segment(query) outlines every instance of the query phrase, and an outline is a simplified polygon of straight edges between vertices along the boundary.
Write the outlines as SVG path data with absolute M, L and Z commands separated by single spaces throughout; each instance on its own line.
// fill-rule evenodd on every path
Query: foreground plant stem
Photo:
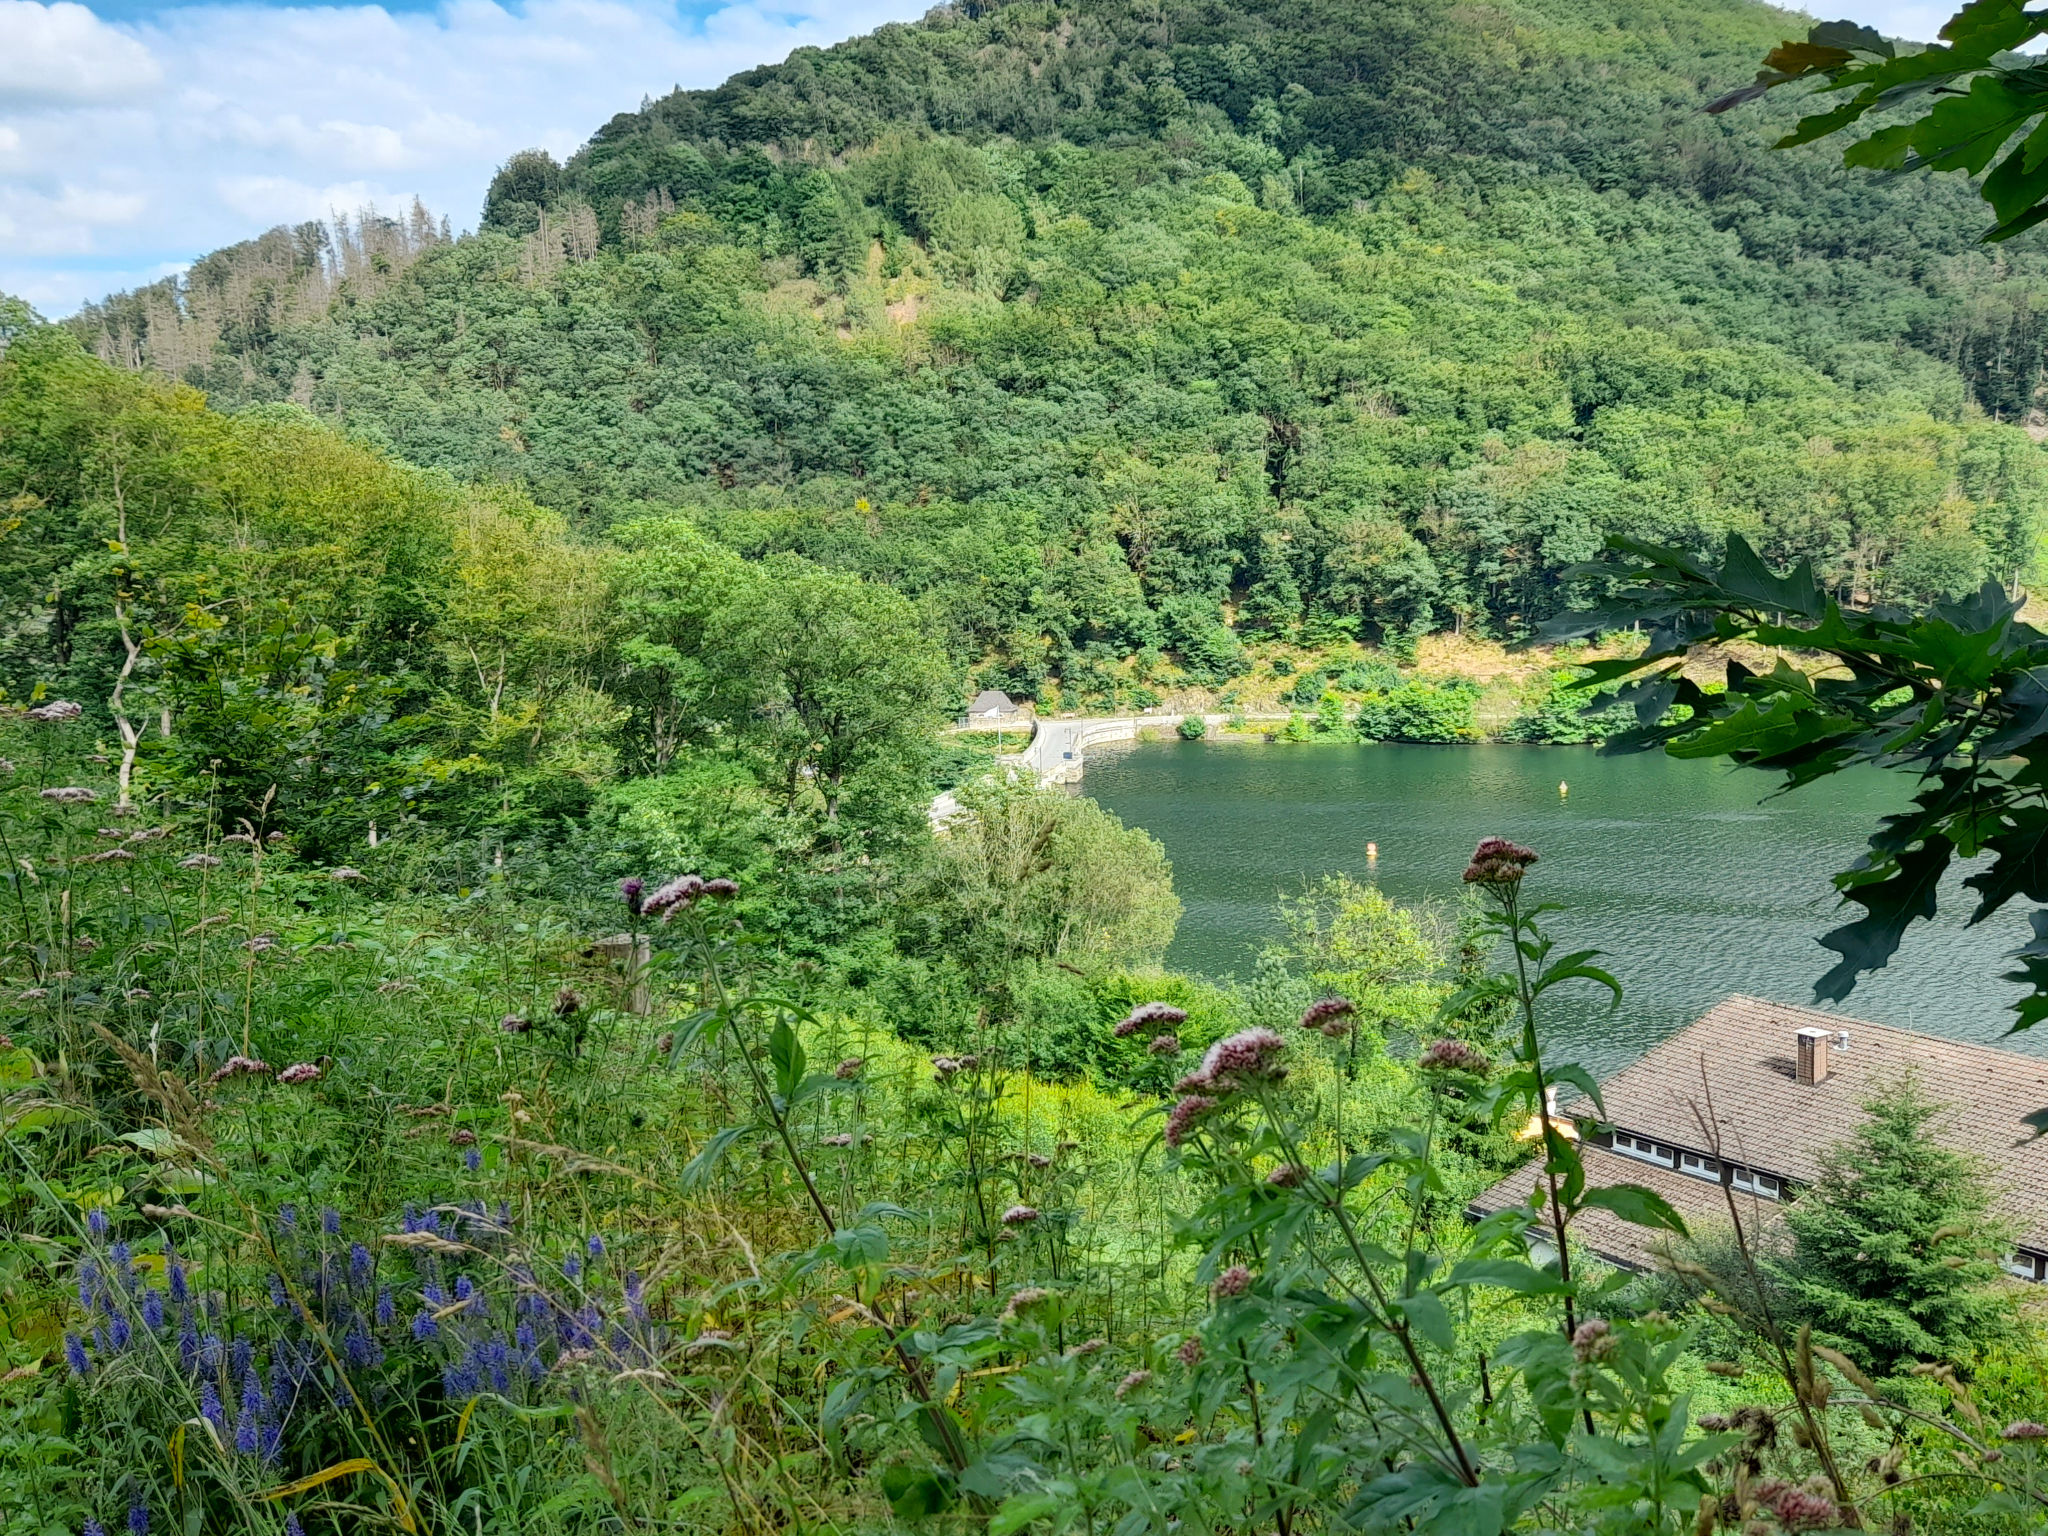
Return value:
M 735 1037 L 758 1104 L 771 1122 L 821 1224 L 827 1243 L 833 1240 L 840 1226 L 821 1193 L 791 1134 L 787 1115 L 762 1072 L 742 1023 L 748 1003 L 733 999 L 717 964 L 715 948 L 701 920 L 693 915 L 690 919 L 708 977 L 718 997 L 720 1009 Z M 901 1332 L 889 1332 L 889 1346 L 914 1394 L 918 1397 L 955 1473 L 962 1471 L 970 1464 L 949 1417 L 931 1393 L 920 1366 L 903 1345 Z

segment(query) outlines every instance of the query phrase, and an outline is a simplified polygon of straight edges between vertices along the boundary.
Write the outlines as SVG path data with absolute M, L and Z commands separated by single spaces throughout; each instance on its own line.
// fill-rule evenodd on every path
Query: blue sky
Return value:
M 714 85 L 736 71 L 922 14 L 931 0 L 516 0 L 394 0 L 387 5 L 134 0 L 0 0 L 0 287 L 56 317 L 97 296 L 175 272 L 201 253 L 277 225 L 375 206 L 399 209 L 416 196 L 459 228 L 473 226 L 489 174 L 511 152 L 538 144 L 566 156 L 609 116 L 674 87 Z M 1952 7 L 1909 0 L 1848 0 L 1847 11 L 1896 35 L 1930 36 Z

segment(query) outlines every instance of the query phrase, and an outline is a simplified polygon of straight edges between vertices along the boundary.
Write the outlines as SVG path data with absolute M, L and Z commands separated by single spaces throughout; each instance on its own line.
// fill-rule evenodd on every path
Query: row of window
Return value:
M 1618 1130 L 1612 1134 L 1611 1150 L 1619 1154 L 1715 1183 L 1722 1182 L 1722 1165 L 1718 1159 Z M 1785 1198 L 1785 1183 L 1779 1177 L 1728 1163 L 1728 1183 L 1737 1190 L 1775 1201 Z M 2039 1283 L 2048 1282 L 2048 1254 L 2019 1249 L 2005 1261 L 2006 1270 L 2018 1278 Z
M 1689 1151 L 1618 1130 L 1612 1137 L 1612 1151 L 1714 1183 L 1723 1182 L 1723 1164 L 1714 1157 Z M 1784 1182 L 1776 1176 L 1729 1163 L 1727 1181 L 1737 1190 L 1774 1200 L 1784 1198 Z
M 2048 1255 L 2020 1249 L 2009 1257 L 2005 1265 L 2008 1272 L 2020 1278 L 2035 1282 L 2048 1281 Z

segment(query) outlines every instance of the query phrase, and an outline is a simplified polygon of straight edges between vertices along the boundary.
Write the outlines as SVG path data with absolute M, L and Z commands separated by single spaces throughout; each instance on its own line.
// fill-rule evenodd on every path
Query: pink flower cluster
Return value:
M 1169 1146 L 1179 1147 L 1202 1118 L 1219 1106 L 1222 1099 L 1257 1083 L 1279 1081 L 1285 1074 L 1274 1059 L 1286 1044 L 1277 1033 L 1258 1025 L 1211 1044 L 1197 1070 L 1182 1077 L 1174 1088 L 1182 1096 L 1169 1114 L 1163 1137 Z
M 1618 1348 L 1619 1340 L 1613 1335 L 1611 1326 L 1604 1318 L 1592 1317 L 1579 1324 L 1572 1336 L 1571 1344 L 1574 1355 L 1582 1364 L 1605 1358 Z
M 1148 1046 L 1149 1053 L 1156 1056 L 1173 1056 L 1180 1054 L 1181 1044 L 1177 1034 L 1166 1033 L 1153 1037 Z
M 1520 882 L 1529 866 L 1538 861 L 1538 856 L 1534 851 L 1501 837 L 1484 838 L 1477 846 L 1471 860 L 1462 877 L 1465 882 L 1500 888 L 1511 888 Z
M 1211 1292 L 1216 1299 L 1228 1299 L 1243 1295 L 1250 1287 L 1252 1276 L 1248 1268 L 1242 1264 L 1231 1266 L 1220 1273 L 1212 1283 Z
M 735 881 L 724 878 L 705 879 L 695 874 L 687 874 L 671 880 L 643 898 L 639 894 L 645 883 L 634 880 L 622 883 L 621 892 L 630 906 L 638 899 L 639 904 L 635 909 L 640 915 L 659 916 L 665 924 L 678 912 L 687 911 L 701 896 L 722 899 L 737 895 L 739 888 Z
M 317 1064 L 310 1062 L 299 1062 L 282 1069 L 277 1075 L 277 1081 L 282 1084 L 294 1086 L 317 1081 L 323 1074 L 323 1069 Z
M 1315 1002 L 1303 1013 L 1300 1023 L 1303 1029 L 1318 1032 L 1331 1039 L 1339 1039 L 1350 1033 L 1356 1014 L 1355 1005 L 1349 1000 L 1340 996 L 1331 996 Z
M 1444 1038 L 1434 1042 L 1424 1050 L 1417 1063 L 1419 1070 L 1427 1072 L 1460 1071 L 1482 1076 L 1491 1069 L 1491 1063 L 1485 1054 L 1467 1042 L 1453 1038 Z
M 1176 1086 L 1177 1092 L 1224 1094 L 1235 1093 L 1255 1083 L 1279 1080 L 1285 1073 L 1273 1060 L 1286 1044 L 1276 1032 L 1263 1026 L 1254 1026 L 1212 1044 L 1196 1071 L 1182 1078 Z
M 1040 1212 L 1034 1207 L 1023 1204 L 1014 1205 L 1003 1212 L 1001 1220 L 1004 1225 L 1014 1227 L 1034 1223 L 1040 1219 Z
M 1154 1001 L 1134 1007 L 1112 1030 L 1117 1038 L 1127 1038 L 1148 1029 L 1163 1026 L 1177 1026 L 1185 1022 L 1187 1015 L 1185 1011 L 1166 1003 Z
M 269 1075 L 273 1069 L 262 1060 L 239 1054 L 231 1056 L 206 1079 L 206 1086 L 212 1086 L 232 1077 L 244 1075 Z
M 1190 1094 L 1181 1098 L 1170 1111 L 1164 1131 L 1164 1140 L 1168 1146 L 1179 1147 L 1203 1117 L 1218 1107 L 1220 1101 L 1203 1095 Z
M 1786 1531 L 1792 1532 L 1830 1528 L 1839 1523 L 1840 1511 L 1831 1499 L 1824 1494 L 1796 1486 L 1777 1479 L 1770 1479 L 1756 1485 L 1752 1492 L 1760 1507 L 1769 1511 Z

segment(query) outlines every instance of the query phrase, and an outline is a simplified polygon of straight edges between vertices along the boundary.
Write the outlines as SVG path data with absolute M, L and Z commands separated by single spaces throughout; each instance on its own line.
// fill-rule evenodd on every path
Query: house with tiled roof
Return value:
M 1726 1222 L 1731 1193 L 1747 1227 L 1769 1235 L 1784 1204 L 1820 1174 L 1822 1153 L 1853 1138 L 1867 1103 L 1910 1074 L 1926 1097 L 1947 1107 L 1930 1129 L 1940 1143 L 1976 1158 L 1987 1170 L 1994 1211 L 2017 1235 L 2007 1268 L 2023 1279 L 2048 1282 L 2048 1137 L 2037 1136 L 2027 1117 L 2048 1108 L 2048 1061 L 2006 1050 L 1950 1040 L 1737 995 L 1726 1000 L 1602 1084 L 1603 1120 L 1583 1098 L 1563 1107 L 1578 1120 L 1588 1185 L 1633 1183 L 1654 1189 L 1692 1223 Z M 1637 1270 L 1652 1268 L 1658 1234 L 1597 1209 L 1578 1216 L 1570 1234 L 1576 1244 L 1615 1265 Z M 1470 1214 L 1481 1217 L 1528 1200 L 1541 1170 L 1527 1167 L 1502 1179 L 1470 1205 Z

